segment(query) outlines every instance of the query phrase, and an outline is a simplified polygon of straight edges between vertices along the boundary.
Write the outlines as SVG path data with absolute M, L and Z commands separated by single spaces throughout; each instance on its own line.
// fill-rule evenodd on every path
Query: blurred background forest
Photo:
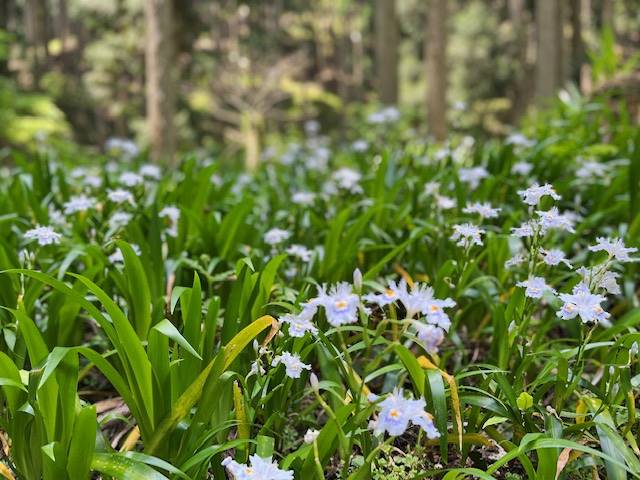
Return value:
M 152 158 L 171 159 L 176 150 L 226 148 L 242 153 L 250 166 L 259 160 L 272 136 L 307 129 L 339 132 L 350 123 L 380 111 L 383 105 L 399 107 L 415 130 L 443 141 L 452 130 L 474 134 L 505 135 L 526 112 L 555 96 L 561 88 L 588 96 L 611 90 L 637 101 L 639 91 L 640 0 L 287 0 L 253 1 L 209 0 L 0 0 L 0 146 L 31 146 L 45 138 L 103 148 L 108 139 L 133 139 L 138 145 L 149 146 Z

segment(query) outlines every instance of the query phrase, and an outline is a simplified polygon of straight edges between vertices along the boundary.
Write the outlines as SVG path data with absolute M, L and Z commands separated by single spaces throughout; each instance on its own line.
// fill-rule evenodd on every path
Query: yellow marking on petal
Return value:
M 339 300 L 335 302 L 335 304 L 336 308 L 341 309 L 342 309 L 346 308 L 348 303 L 347 302 L 346 300 Z

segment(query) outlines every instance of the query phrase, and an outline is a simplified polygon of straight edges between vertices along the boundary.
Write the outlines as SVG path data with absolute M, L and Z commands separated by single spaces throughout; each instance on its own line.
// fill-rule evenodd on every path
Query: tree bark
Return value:
M 175 78 L 175 54 L 173 18 L 173 6 L 171 0 L 145 0 L 146 42 L 146 99 L 147 123 L 151 158 L 157 162 L 173 162 L 176 145 L 174 120 L 176 79 Z
M 609 28 L 613 34 L 615 32 L 614 15 L 614 9 L 613 0 L 601 0 L 601 24 L 602 28 Z
M 395 0 L 376 0 L 375 7 L 375 39 L 376 65 L 379 95 L 380 99 L 384 104 L 391 105 L 396 104 L 398 99 L 398 24 L 396 16 L 396 9 Z
M 429 131 L 439 142 L 447 138 L 447 125 L 446 116 L 447 104 L 446 100 L 447 82 L 446 48 L 447 40 L 447 0 L 430 0 L 429 5 L 425 51 L 427 87 L 426 103 L 427 109 L 427 122 Z
M 572 30 L 571 37 L 571 80 L 580 86 L 581 82 L 581 76 L 582 66 L 585 60 L 585 51 L 582 33 L 582 10 L 583 4 L 582 0 L 571 0 L 570 5 L 570 10 Z
M 12 10 L 11 0 L 0 0 L 0 28 L 6 32 L 10 31 L 9 30 L 9 20 Z M 5 76 L 9 76 L 8 56 L 2 56 L 0 59 L 0 75 Z
M 562 83 L 562 49 L 563 43 L 562 26 L 562 9 L 560 3 L 556 0 L 536 0 L 536 24 L 537 46 L 536 73 L 536 95 L 538 103 L 542 104 L 555 95 Z

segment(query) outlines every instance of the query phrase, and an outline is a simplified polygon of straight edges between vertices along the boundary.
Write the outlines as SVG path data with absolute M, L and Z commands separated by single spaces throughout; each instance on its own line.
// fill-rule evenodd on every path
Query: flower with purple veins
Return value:
M 564 230 L 573 233 L 575 233 L 573 216 L 559 213 L 558 207 L 553 207 L 547 211 L 537 211 L 539 218 L 539 224 L 540 224 L 542 233 L 546 233 L 548 230 L 555 229 Z
M 517 286 L 525 288 L 525 294 L 527 297 L 537 299 L 542 298 L 543 294 L 547 291 L 555 293 L 554 289 L 548 285 L 546 283 L 545 279 L 541 277 L 532 277 L 527 280 L 517 283 Z
M 421 427 L 426 433 L 429 439 L 439 438 L 440 434 L 433 423 L 433 417 L 425 411 L 426 403 L 423 397 L 416 400 L 404 398 L 402 389 L 396 388 L 389 396 L 378 405 L 380 409 L 377 419 L 370 422 L 370 426 L 373 430 L 375 435 L 387 433 L 392 436 L 398 436 L 403 434 L 407 429 L 410 422 Z
M 303 370 L 311 370 L 311 365 L 305 364 L 301 361 L 299 355 L 288 352 L 283 352 L 282 354 L 274 358 L 272 362 L 272 366 L 277 366 L 281 364 L 285 365 L 285 372 L 288 377 L 296 379 L 296 378 L 300 378 Z
M 572 267 L 571 263 L 566 259 L 564 252 L 558 249 L 549 249 L 551 250 L 540 249 L 540 253 L 545 264 L 551 266 L 556 266 L 563 263 L 570 268 Z
M 294 476 L 293 471 L 289 470 L 285 471 L 278 468 L 278 464 L 272 461 L 271 457 L 263 458 L 257 455 L 251 455 L 249 459 L 250 463 L 244 464 L 240 464 L 230 457 L 226 457 L 221 463 L 233 476 L 234 480 L 293 480 Z
M 24 233 L 24 238 L 28 240 L 36 239 L 38 244 L 41 246 L 43 246 L 55 244 L 59 244 L 61 239 L 62 235 L 54 231 L 52 227 L 46 226 L 36 226 L 38 227 L 29 230 Z
M 414 325 L 416 329 L 418 339 L 426 351 L 431 354 L 437 354 L 439 346 L 444 340 L 444 330 L 437 326 L 429 324 L 424 324 L 419 322 L 415 322 Z
M 525 190 L 518 191 L 518 193 L 526 204 L 533 206 L 537 205 L 543 196 L 551 196 L 555 200 L 559 200 L 562 198 L 555 191 L 552 185 L 548 184 L 541 185 L 535 184 Z
M 80 212 L 84 212 L 95 207 L 96 202 L 94 198 L 81 194 L 82 195 L 72 196 L 64 205 L 64 211 L 65 215 L 69 215 Z
M 456 242 L 456 245 L 466 248 L 476 245 L 484 245 L 481 239 L 481 235 L 485 233 L 485 231 L 477 226 L 470 223 L 466 223 L 453 226 L 454 232 L 450 238 Z
M 476 202 L 469 205 L 463 209 L 463 213 L 474 213 L 479 214 L 482 218 L 486 218 L 488 219 L 492 218 L 496 218 L 501 210 L 501 208 L 494 208 L 487 202 L 484 203 Z
M 273 228 L 265 233 L 264 238 L 265 243 L 269 245 L 274 246 L 288 239 L 292 234 L 288 231 L 277 228 Z
M 610 315 L 601 307 L 601 303 L 606 300 L 604 296 L 591 293 L 588 287 L 583 282 L 575 286 L 571 294 L 560 294 L 560 298 L 564 303 L 560 311 L 557 312 L 557 316 L 563 319 L 572 319 L 579 316 L 583 323 L 598 322 L 607 322 Z
M 329 289 L 328 294 L 325 286 L 319 288 L 318 296 L 314 301 L 315 304 L 324 307 L 327 319 L 332 326 L 337 327 L 341 325 L 355 323 L 357 320 L 357 310 L 360 302 L 358 296 L 353 293 L 352 286 L 345 282 L 340 282 Z
M 637 248 L 632 247 L 626 248 L 621 238 L 615 238 L 611 239 L 603 237 L 598 237 L 596 245 L 590 246 L 589 250 L 594 252 L 601 251 L 606 251 L 610 257 L 624 263 L 634 261 L 628 254 L 637 252 Z
M 311 315 L 303 310 L 303 311 L 297 314 L 286 314 L 280 317 L 280 321 L 289 325 L 288 333 L 292 337 L 303 337 L 308 331 L 312 334 L 317 334 L 319 329 L 312 323 L 313 311 Z

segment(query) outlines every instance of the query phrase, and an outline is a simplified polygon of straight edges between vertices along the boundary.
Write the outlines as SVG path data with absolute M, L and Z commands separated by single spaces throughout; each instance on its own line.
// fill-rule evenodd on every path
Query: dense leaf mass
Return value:
M 0 371 L 2 474 L 8 478 L 74 480 L 85 478 L 182 479 L 441 478 L 623 478 L 640 477 L 637 406 L 640 385 L 638 284 L 640 132 L 602 103 L 566 96 L 560 104 L 503 141 L 453 137 L 444 145 L 421 139 L 398 112 L 375 112 L 334 139 L 313 128 L 275 143 L 254 173 L 235 173 L 229 158 L 186 155 L 173 170 L 146 163 L 145 153 L 126 141 L 110 142 L 104 154 L 68 154 L 43 142 L 35 153 L 11 152 L 0 177 Z

